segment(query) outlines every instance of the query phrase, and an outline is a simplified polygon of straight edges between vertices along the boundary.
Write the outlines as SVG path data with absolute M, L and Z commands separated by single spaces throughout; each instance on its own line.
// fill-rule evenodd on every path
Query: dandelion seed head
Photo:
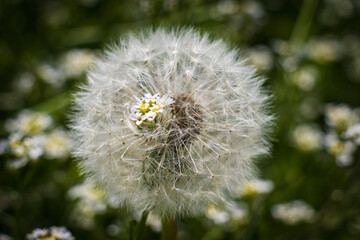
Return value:
M 207 35 L 202 35 L 192 30 L 170 30 L 158 29 L 145 32 L 137 36 L 131 34 L 119 44 L 109 48 L 102 57 L 95 60 L 93 68 L 88 72 L 88 80 L 74 99 L 76 103 L 72 125 L 73 151 L 80 159 L 80 165 L 89 180 L 103 187 L 109 200 L 116 205 L 125 205 L 137 211 L 151 210 L 153 214 L 161 217 L 188 216 L 204 214 L 209 204 L 228 204 L 227 196 L 238 193 L 238 187 L 254 177 L 254 160 L 269 152 L 269 146 L 267 138 L 272 117 L 267 110 L 268 95 L 262 89 L 263 79 L 257 76 L 254 68 L 247 65 L 245 60 L 235 51 L 228 48 L 221 40 L 211 41 Z

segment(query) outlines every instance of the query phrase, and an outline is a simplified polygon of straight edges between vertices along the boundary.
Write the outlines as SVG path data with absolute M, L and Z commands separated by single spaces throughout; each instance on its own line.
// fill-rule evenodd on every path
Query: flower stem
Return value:
M 55 112 L 59 110 L 61 110 L 66 107 L 71 103 L 71 94 L 67 92 L 64 92 L 49 99 L 30 108 L 35 111 L 45 111 L 49 113 Z
M 295 45 L 299 45 L 303 43 L 306 39 L 310 29 L 315 13 L 319 0 L 304 0 L 301 7 L 300 12 L 295 24 L 293 31 L 291 35 L 291 42 Z
M 140 240 L 145 238 L 143 238 L 144 236 L 146 222 L 147 216 L 148 218 L 149 211 L 145 210 L 142 214 L 142 216 L 137 228 L 136 235 L 136 240 Z
M 176 240 L 177 238 L 177 222 L 175 218 L 164 218 L 162 221 L 162 234 L 161 239 L 164 240 Z

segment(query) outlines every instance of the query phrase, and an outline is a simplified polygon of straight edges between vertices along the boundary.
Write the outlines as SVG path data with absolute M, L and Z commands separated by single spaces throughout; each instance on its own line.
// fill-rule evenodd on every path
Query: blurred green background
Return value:
M 219 209 L 212 206 L 202 218 L 179 219 L 179 239 L 360 239 L 360 161 L 359 157 L 360 129 L 360 2 L 356 0 L 223 0 L 166 0 L 126 0 L 122 1 L 80 0 L 1 0 L 0 5 L 0 109 L 1 113 L 0 122 L 0 235 L 0 239 L 23 239 L 36 228 L 47 228 L 53 226 L 65 226 L 76 239 L 129 239 L 130 223 L 133 219 L 139 220 L 139 213 L 132 213 L 122 209 L 115 209 L 104 201 L 102 192 L 86 184 L 69 152 L 67 128 L 71 95 L 85 79 L 85 70 L 104 47 L 117 41 L 128 32 L 156 26 L 176 27 L 187 26 L 209 33 L 213 39 L 221 38 L 231 46 L 237 48 L 257 67 L 259 74 L 267 78 L 266 87 L 273 96 L 273 111 L 277 117 L 272 156 L 258 162 L 260 181 L 239 190 L 239 195 L 230 209 Z M 159 239 L 162 225 L 156 217 L 150 217 L 144 233 L 147 239 Z

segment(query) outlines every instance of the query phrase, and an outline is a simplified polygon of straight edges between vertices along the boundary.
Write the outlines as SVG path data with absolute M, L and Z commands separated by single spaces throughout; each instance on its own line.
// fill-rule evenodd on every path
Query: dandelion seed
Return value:
M 89 180 L 103 187 L 109 200 L 116 205 L 126 205 L 137 211 L 151 210 L 153 214 L 161 217 L 188 216 L 203 214 L 210 204 L 227 204 L 229 195 L 236 195 L 240 186 L 254 177 L 253 160 L 268 153 L 269 147 L 267 135 L 272 118 L 266 110 L 268 99 L 262 88 L 263 79 L 257 77 L 254 68 L 247 65 L 237 52 L 230 49 L 221 41 L 210 41 L 208 37 L 191 30 L 176 30 L 168 31 L 159 29 L 144 33 L 137 37 L 131 35 L 117 46 L 107 50 L 104 57 L 95 60 L 94 66 L 88 75 L 88 82 L 76 96 L 76 104 L 72 127 L 73 147 L 75 155 L 79 157 L 82 170 L 87 174 Z

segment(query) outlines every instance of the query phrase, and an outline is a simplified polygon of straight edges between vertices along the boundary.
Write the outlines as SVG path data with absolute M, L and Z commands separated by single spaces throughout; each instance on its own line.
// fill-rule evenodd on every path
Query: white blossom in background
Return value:
M 71 216 L 74 221 L 80 226 L 85 229 L 90 229 L 95 226 L 94 217 L 98 214 L 102 214 L 106 212 L 107 206 L 105 202 L 104 196 L 104 192 L 96 187 L 92 184 L 86 183 L 82 183 L 71 188 L 67 193 L 68 197 L 72 200 L 77 201 L 74 209 Z
M 273 206 L 271 210 L 272 215 L 274 218 L 279 220 L 289 225 L 295 225 L 300 223 L 303 222 L 309 223 L 313 221 L 315 216 L 315 210 L 309 205 L 303 201 L 301 200 L 295 200 L 290 202 L 278 204 Z
M 272 53 L 268 47 L 264 46 L 257 46 L 248 51 L 247 56 L 248 54 L 249 61 L 256 66 L 259 71 L 261 71 L 265 72 L 271 70 L 273 66 L 273 57 Z
M 39 228 L 35 229 L 30 233 L 26 235 L 26 239 L 29 240 L 76 240 L 73 236 L 70 231 L 69 231 L 64 227 L 60 227 L 52 226 L 54 227 L 46 228 Z
M 38 136 L 34 136 L 27 138 L 25 138 L 23 142 L 24 145 L 27 150 L 27 156 L 32 160 L 36 160 L 41 156 L 45 153 L 44 152 L 43 145 L 46 140 L 44 136 L 42 135 L 36 135 Z
M 239 224 L 243 224 L 247 222 L 249 216 L 248 215 L 248 209 L 246 205 L 247 204 L 242 203 L 230 202 L 227 208 L 218 208 L 213 205 L 208 206 L 206 213 L 206 216 L 210 219 L 216 224 L 221 225 L 226 223 L 233 222 Z
M 304 54 L 303 53 L 298 46 L 291 45 L 290 43 L 282 40 L 276 40 L 275 42 L 274 40 L 273 48 L 276 53 L 280 55 L 279 62 L 285 72 L 292 73 L 296 71 L 299 67 L 299 65 L 302 59 Z
M 306 152 L 315 151 L 321 149 L 321 148 L 323 144 L 322 137 L 323 139 L 322 133 L 318 128 L 312 125 L 306 124 L 301 124 L 296 127 L 292 133 L 292 137 L 294 142 L 299 149 L 303 151 L 308 151 Z
M 230 202 L 228 209 L 229 213 L 230 211 L 231 220 L 237 223 L 239 223 L 243 224 L 248 222 L 249 218 L 249 212 L 247 204 L 246 204 L 242 202 Z
M 159 216 L 149 213 L 146 219 L 146 225 L 151 227 L 150 228 L 155 232 L 161 232 L 162 228 L 162 224 L 161 219 Z M 134 219 L 135 219 L 139 222 L 140 221 L 142 216 L 142 212 L 138 211 L 137 211 L 132 214 Z
M 351 139 L 356 143 L 354 144 L 360 145 L 360 123 L 358 123 L 348 128 L 345 133 L 346 138 Z
M 15 158 L 7 163 L 8 168 L 13 169 L 17 169 L 26 165 L 30 161 L 37 161 L 44 153 L 43 146 L 45 139 L 44 135 L 38 135 L 29 137 L 25 137 L 20 133 L 14 133 L 9 136 L 8 144 L 7 142 L 7 148 L 4 153 L 8 150 L 10 154 L 12 154 Z
M 206 213 L 207 217 L 213 221 L 214 221 L 215 224 L 223 224 L 230 220 L 230 213 L 227 211 L 223 209 L 221 209 L 221 210 L 215 207 L 214 205 L 210 205 L 207 210 Z
M 347 106 L 347 105 L 343 104 L 333 105 L 335 104 L 330 104 L 325 107 L 325 109 L 326 123 L 331 127 L 335 128 L 337 130 L 341 131 L 345 131 L 350 127 L 356 124 L 360 119 L 359 110 L 354 110 Z
M 28 110 L 22 110 L 16 118 L 7 120 L 5 124 L 5 128 L 10 134 L 7 139 L 0 140 L 0 155 L 9 154 L 7 164 L 8 169 L 17 169 L 23 167 L 31 161 L 35 162 L 39 159 L 44 156 L 49 159 L 64 159 L 68 157 L 70 152 L 69 150 L 70 138 L 65 130 L 59 129 L 52 130 L 53 121 L 51 116 L 42 112 L 36 112 Z
M 146 225 L 151 227 L 152 230 L 156 232 L 161 232 L 162 228 L 162 223 L 160 218 L 159 217 L 152 214 L 149 214 L 146 220 Z
M 75 49 L 66 53 L 61 57 L 60 62 L 60 68 L 66 78 L 75 78 L 81 76 L 88 68 L 92 63 L 94 58 L 94 54 L 91 50 L 87 49 Z
M 258 194 L 267 194 L 272 192 L 274 188 L 274 183 L 270 180 L 257 179 L 246 184 L 241 190 L 241 195 L 244 196 L 250 196 Z
M 354 154 L 357 149 L 357 147 L 360 143 L 360 111 L 358 108 L 352 109 L 348 106 L 344 104 L 329 104 L 325 106 L 325 111 L 326 123 L 328 128 L 327 133 L 325 139 L 325 145 L 328 152 L 335 157 L 336 162 L 338 166 L 343 167 L 349 166 L 353 164 L 354 160 Z
M 27 93 L 31 92 L 34 86 L 36 80 L 34 75 L 30 72 L 26 72 L 22 73 L 14 79 L 14 86 L 19 92 L 23 93 Z
M 262 89 L 263 79 L 257 77 L 254 68 L 245 64 L 246 60 L 238 56 L 238 51 L 229 49 L 221 40 L 213 41 L 192 30 L 159 30 L 149 31 L 136 36 L 130 35 L 117 46 L 110 48 L 102 58 L 96 59 L 93 67 L 88 74 L 88 81 L 75 97 L 76 107 L 72 121 L 74 154 L 79 157 L 82 170 L 87 174 L 89 180 L 102 186 L 111 202 L 116 205 L 126 205 L 137 211 L 151 210 L 153 214 L 162 217 L 173 217 L 177 215 L 192 216 L 204 213 L 209 204 L 226 204 L 228 194 L 236 195 L 240 186 L 254 177 L 253 160 L 268 153 L 269 147 L 267 136 L 272 117 L 266 112 L 268 97 Z M 159 109 L 155 106 L 162 97 L 167 100 L 167 106 Z M 150 100 L 153 104 L 155 113 L 150 113 Z M 139 101 L 146 106 L 139 106 Z
M 341 44 L 336 40 L 329 38 L 324 38 L 322 39 L 314 39 L 310 40 L 306 47 L 307 55 L 316 62 L 323 63 L 333 62 L 337 60 L 342 56 L 343 52 L 343 50 Z
M 318 72 L 316 68 L 312 66 L 306 66 L 300 68 L 293 73 L 292 72 L 291 78 L 292 82 L 299 88 L 304 91 L 308 91 L 312 90 L 317 80 L 318 76 Z
M 65 78 L 64 73 L 60 70 L 62 69 L 57 69 L 57 68 L 48 64 L 39 64 L 36 68 L 36 72 L 39 77 L 45 82 L 55 87 L 61 87 L 64 83 L 66 79 Z
M 68 157 L 70 152 L 70 139 L 67 132 L 65 130 L 61 129 L 56 129 L 46 135 L 46 138 L 44 142 L 44 150 L 47 157 L 51 159 L 55 158 L 58 159 L 64 159 Z
M 5 124 L 5 128 L 8 132 L 12 133 L 14 132 L 18 132 L 24 135 L 33 135 L 41 132 L 45 130 L 51 126 L 52 124 L 52 120 L 51 116 L 46 113 L 40 112 L 35 112 L 28 110 L 22 110 L 15 119 L 11 119 L 7 120 Z
M 336 162 L 338 166 L 343 167 L 348 166 L 352 164 L 354 160 L 353 158 L 353 154 L 356 150 L 356 146 L 353 142 L 340 139 L 336 133 L 332 132 L 333 133 L 328 133 L 325 137 L 325 145 L 329 153 L 335 156 Z

